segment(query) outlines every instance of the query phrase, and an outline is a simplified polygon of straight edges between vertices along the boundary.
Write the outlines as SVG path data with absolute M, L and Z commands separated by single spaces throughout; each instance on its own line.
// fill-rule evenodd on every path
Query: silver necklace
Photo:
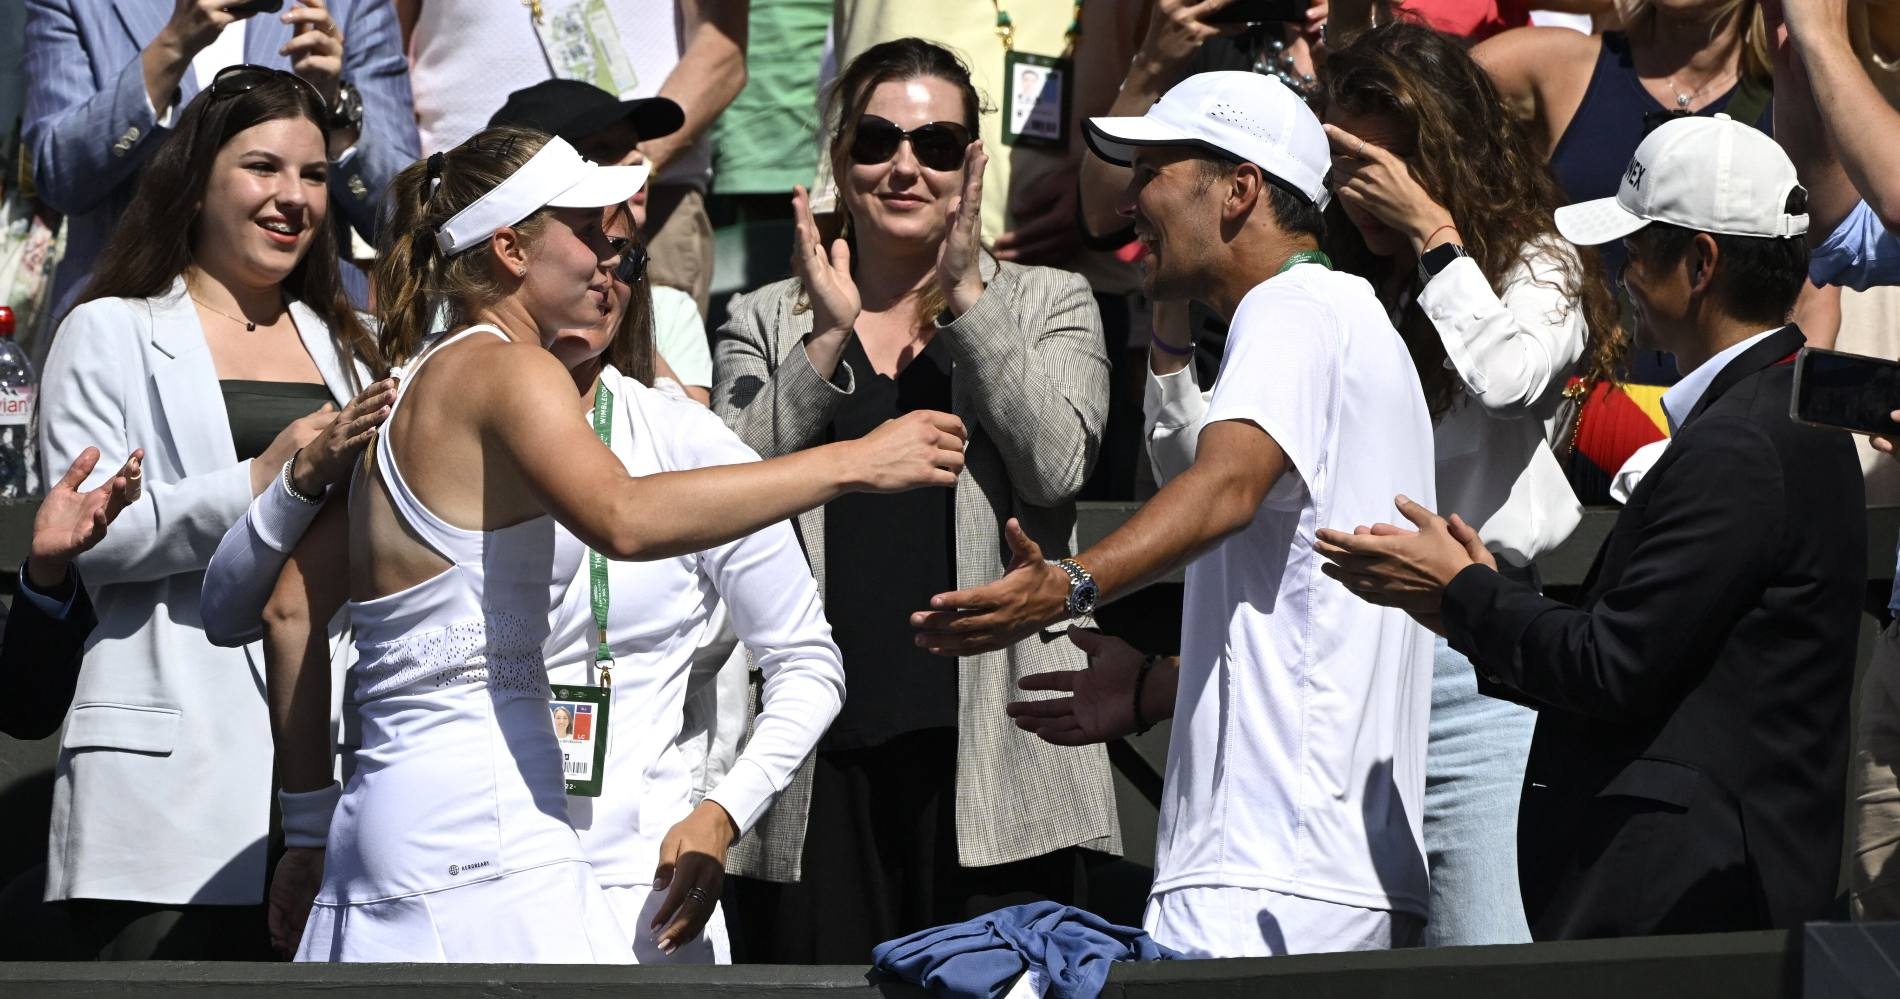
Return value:
M 1731 74 L 1725 71 L 1706 79 L 1701 86 L 1688 93 L 1683 92 L 1676 84 L 1672 74 L 1666 77 L 1666 82 L 1675 96 L 1675 102 L 1678 109 L 1687 110 L 1692 101 L 1698 97 L 1718 81 L 1724 80 Z

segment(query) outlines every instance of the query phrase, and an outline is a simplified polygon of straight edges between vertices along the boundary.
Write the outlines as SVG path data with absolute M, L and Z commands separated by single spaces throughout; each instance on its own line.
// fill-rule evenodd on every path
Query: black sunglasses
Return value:
M 941 121 L 928 123 L 906 132 L 889 120 L 873 115 L 865 115 L 858 122 L 849 152 L 852 161 L 861 165 L 875 165 L 890 161 L 904 141 L 909 140 L 916 159 L 924 166 L 937 171 L 954 171 L 964 164 L 966 150 L 971 140 L 968 130 L 960 124 Z
M 630 285 L 635 284 L 645 273 L 648 263 L 648 256 L 645 246 L 637 240 L 624 237 L 608 237 L 609 246 L 619 255 L 619 260 L 613 272 L 616 281 Z
M 327 104 L 312 84 L 293 73 L 269 67 L 252 64 L 242 64 L 224 68 L 216 73 L 207 89 L 213 101 L 249 92 L 280 79 L 288 79 L 298 86 L 321 108 L 327 108 Z

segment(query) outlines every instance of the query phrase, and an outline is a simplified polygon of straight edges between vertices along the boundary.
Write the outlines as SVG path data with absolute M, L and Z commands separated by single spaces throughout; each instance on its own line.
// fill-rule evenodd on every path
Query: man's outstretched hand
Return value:
M 1005 532 L 1013 553 L 1010 567 L 1004 577 L 983 587 L 940 594 L 931 599 L 931 609 L 911 614 L 910 622 L 917 631 L 916 644 L 932 652 L 947 656 L 970 655 L 1004 648 L 1067 616 L 1067 600 L 1071 581 L 1064 571 L 1044 560 L 1039 546 L 1027 536 L 1014 517 L 1007 522 Z

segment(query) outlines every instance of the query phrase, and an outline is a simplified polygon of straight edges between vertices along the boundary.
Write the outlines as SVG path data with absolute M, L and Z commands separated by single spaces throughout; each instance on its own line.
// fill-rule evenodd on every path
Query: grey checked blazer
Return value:
M 1106 417 L 1109 383 L 1100 317 L 1086 281 L 1067 271 L 992 262 L 986 255 L 981 265 L 988 286 L 977 305 L 938 332 L 953 358 L 952 408 L 970 430 L 965 466 L 955 489 L 958 587 L 978 586 L 1001 577 L 1011 557 L 1001 529 L 1012 515 L 1052 559 L 1074 552 L 1075 497 L 1096 458 Z M 974 867 L 1011 862 L 1075 845 L 1118 854 L 1121 848 L 1112 781 L 1104 746 L 1060 749 L 1018 730 L 1004 712 L 1022 675 L 1087 666 L 1084 657 L 1057 629 L 1028 639 L 1006 650 L 959 659 L 959 755 L 956 808 L 960 863 Z M 801 346 L 813 323 L 794 278 L 734 298 L 716 343 L 714 408 L 748 444 L 767 458 L 819 444 L 841 401 L 854 390 L 853 372 L 842 361 L 831 382 L 819 377 Z M 731 872 L 781 881 L 798 880 L 812 783 L 809 758 L 772 809 L 728 857 Z M 822 594 L 825 583 L 824 516 L 817 509 L 797 518 L 798 532 Z

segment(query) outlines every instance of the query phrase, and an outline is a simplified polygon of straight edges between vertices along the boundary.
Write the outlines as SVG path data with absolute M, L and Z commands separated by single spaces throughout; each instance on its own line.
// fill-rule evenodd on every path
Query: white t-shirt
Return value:
M 1365 603 L 1319 570 L 1324 560 L 1313 551 L 1316 528 L 1399 521 L 1393 498 L 1401 493 L 1430 507 L 1435 500 L 1432 428 L 1410 355 L 1366 281 L 1309 264 L 1287 270 L 1251 290 L 1236 311 L 1205 421 L 1246 420 L 1265 430 L 1286 453 L 1291 466 L 1267 495 L 1251 524 L 1193 562 L 1187 570 L 1180 679 L 1159 828 L 1155 893 L 1196 886 L 1254 887 L 1356 907 L 1424 914 L 1428 903 L 1421 817 L 1433 643 L 1430 634 L 1403 614 Z
M 655 285 L 651 287 L 654 348 L 679 377 L 681 384 L 690 387 L 711 388 L 713 369 L 706 328 L 695 301 L 689 294 L 674 288 Z

